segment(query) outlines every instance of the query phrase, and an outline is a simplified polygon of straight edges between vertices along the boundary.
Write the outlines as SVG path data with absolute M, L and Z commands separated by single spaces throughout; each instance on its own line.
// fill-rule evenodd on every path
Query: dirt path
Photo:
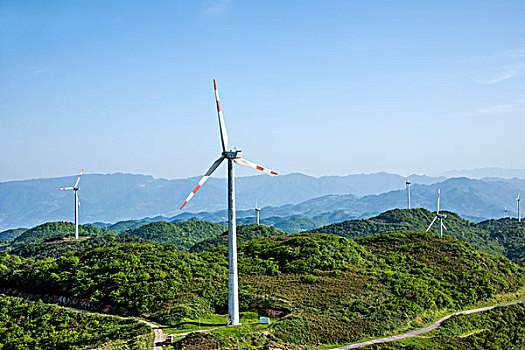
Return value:
M 130 317 L 124 317 L 116 315 L 100 313 L 92 311 L 79 309 L 72 307 L 62 306 L 58 305 L 61 307 L 73 310 L 78 312 L 85 313 L 93 314 L 110 317 L 117 317 L 123 319 L 134 319 L 147 325 L 153 329 L 154 333 L 154 337 L 153 350 L 162 350 L 165 339 L 164 333 L 160 327 L 148 321 Z M 56 303 L 51 305 L 57 305 Z
M 403 339 L 414 337 L 421 334 L 428 332 L 436 328 L 442 324 L 446 320 L 455 315 L 468 314 L 486 311 L 499 307 L 513 305 L 525 302 L 525 299 L 523 299 L 518 301 L 492 306 L 480 308 L 469 310 L 453 313 L 444 317 L 433 323 L 423 328 L 413 331 L 406 333 L 383 338 L 362 342 L 335 348 L 330 349 L 333 350 L 342 350 L 358 348 L 379 343 L 388 342 Z

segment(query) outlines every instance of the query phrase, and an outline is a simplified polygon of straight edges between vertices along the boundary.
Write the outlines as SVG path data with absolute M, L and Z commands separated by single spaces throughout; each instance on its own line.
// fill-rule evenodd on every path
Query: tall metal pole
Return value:
M 78 199 L 77 190 L 74 190 L 75 196 L 75 239 L 76 239 L 80 238 L 78 236 Z
M 517 202 L 518 218 L 518 222 L 521 222 L 521 218 L 520 203 L 520 197 L 518 192 Z
M 441 238 L 443 234 L 443 227 L 442 218 L 439 218 L 439 224 L 440 226 L 439 231 Z
M 256 220 L 257 225 L 259 225 L 259 210 L 256 209 L 256 213 L 257 219 L 256 218 L 257 222 Z
M 228 159 L 228 225 L 229 233 L 228 237 L 229 243 L 229 283 L 228 304 L 229 324 L 234 325 L 239 325 L 239 312 L 238 289 L 238 275 L 237 262 L 236 227 L 235 198 L 234 169 L 234 163 L 232 159 Z
M 408 203 L 408 207 L 409 211 L 411 209 L 410 196 L 410 184 L 412 184 L 408 181 L 406 182 L 407 190 Z

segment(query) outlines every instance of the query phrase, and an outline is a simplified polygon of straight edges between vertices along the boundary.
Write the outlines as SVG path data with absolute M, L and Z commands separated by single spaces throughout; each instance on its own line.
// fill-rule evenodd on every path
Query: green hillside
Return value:
M 323 222 L 308 218 L 300 216 L 295 215 L 293 216 L 287 216 L 283 217 L 275 216 L 260 219 L 260 224 L 262 225 L 275 227 L 276 228 L 287 233 L 295 233 L 302 232 L 306 230 L 310 230 L 321 226 L 327 222 Z M 241 218 L 237 218 L 237 225 L 251 225 L 256 221 L 256 217 L 245 217 Z M 220 223 L 227 226 L 227 220 Z
M 158 244 L 174 244 L 179 250 L 189 250 L 195 244 L 203 240 L 214 237 L 223 233 L 226 228 L 222 225 L 204 221 L 186 221 L 173 224 L 168 222 L 161 221 L 151 223 L 138 228 L 124 231 L 124 234 L 139 237 Z
M 0 241 L 9 241 L 13 240 L 19 236 L 27 230 L 26 228 L 15 228 L 17 229 L 12 229 L 1 232 L 0 233 Z
M 470 243 L 475 248 L 496 255 L 503 255 L 517 262 L 525 262 L 525 223 L 519 223 L 514 219 L 489 220 L 477 224 L 463 219 L 453 212 L 443 212 L 448 216 L 444 221 L 448 230 L 444 230 L 444 234 L 462 241 Z M 329 233 L 349 238 L 360 238 L 384 232 L 403 230 L 422 231 L 426 229 L 436 214 L 424 209 L 394 209 L 369 219 L 345 221 L 312 230 L 309 232 L 322 233 Z M 438 233 L 438 225 L 435 224 L 429 232 Z
M 148 326 L 133 320 L 128 320 L 112 317 L 107 317 L 83 313 L 55 306 L 29 302 L 21 298 L 11 297 L 0 294 L 0 349 L 30 349 L 34 350 L 55 349 L 133 349 L 140 350 L 149 348 L 152 341 L 151 330 Z
M 282 235 L 286 233 L 273 227 L 266 226 L 262 225 L 250 224 L 252 225 L 242 225 L 237 227 L 237 242 L 238 244 L 254 239 L 273 236 L 278 235 Z M 221 246 L 228 246 L 228 231 L 225 232 L 217 236 L 202 241 L 196 244 L 190 248 L 190 252 L 199 252 Z
M 420 326 L 444 313 L 466 308 L 495 298 L 512 297 L 524 284 L 524 270 L 504 257 L 496 257 L 474 250 L 468 245 L 448 237 L 441 238 L 431 233 L 411 232 L 394 232 L 369 237 L 355 241 L 334 235 L 307 233 L 267 237 L 239 244 L 239 288 L 241 313 L 254 312 L 272 317 L 272 325 L 255 327 L 248 324 L 232 329 L 222 329 L 207 335 L 199 335 L 222 346 L 259 347 L 269 346 L 315 348 L 325 344 L 349 343 L 365 338 L 385 335 Z M 0 252 L 0 285 L 26 292 L 49 296 L 59 294 L 89 300 L 92 308 L 108 305 L 112 312 L 147 317 L 176 329 L 210 314 L 223 314 L 227 312 L 227 248 L 221 247 L 194 254 L 177 250 L 172 245 L 136 244 L 117 244 L 110 246 L 82 249 L 60 257 L 41 260 L 26 259 Z
M 486 312 L 454 316 L 443 322 L 441 326 L 434 330 L 419 337 L 365 347 L 364 349 L 408 349 L 413 350 L 422 349 L 453 349 L 466 350 L 473 349 L 518 350 L 525 348 L 525 305 L 520 304 L 493 309 Z
M 127 220 L 125 221 L 120 221 L 116 223 L 109 226 L 108 228 L 115 231 L 119 232 L 123 232 L 127 230 L 138 228 L 142 226 L 146 225 L 150 222 L 146 221 L 138 220 Z
M 34 242 L 42 242 L 51 238 L 61 238 L 74 237 L 75 227 L 73 223 L 67 222 L 49 222 L 29 229 L 16 238 L 13 242 L 15 246 L 23 243 Z M 118 232 L 88 225 L 79 225 L 79 236 L 108 235 L 118 235 Z
M 55 239 L 43 242 L 30 242 L 20 244 L 9 250 L 9 253 L 26 258 L 39 259 L 44 259 L 50 257 L 57 258 L 71 251 L 75 251 L 90 248 L 109 246 L 119 243 L 147 243 L 147 241 L 141 238 L 124 234 L 120 236 L 98 235 L 92 236 L 87 239 L 82 239 L 76 240 L 72 239 L 62 240 L 55 240 Z

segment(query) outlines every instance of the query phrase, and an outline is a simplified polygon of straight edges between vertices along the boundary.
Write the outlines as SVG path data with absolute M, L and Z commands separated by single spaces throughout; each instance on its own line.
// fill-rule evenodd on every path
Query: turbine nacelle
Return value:
M 226 151 L 222 152 L 223 157 L 227 159 L 238 159 L 242 158 L 242 151 L 240 150 L 228 150 L 230 151 Z

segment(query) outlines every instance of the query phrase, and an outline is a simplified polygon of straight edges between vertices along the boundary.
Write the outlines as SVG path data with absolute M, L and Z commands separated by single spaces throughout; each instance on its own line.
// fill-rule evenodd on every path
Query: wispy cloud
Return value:
M 203 1 L 203 7 L 202 12 L 205 14 L 217 14 L 222 12 L 226 9 L 230 2 L 230 0 L 207 0 Z
M 525 111 L 525 98 L 512 103 L 498 104 L 483 108 L 479 109 L 475 112 L 468 114 L 471 116 L 484 116 L 497 115 L 508 114 Z
M 487 77 L 475 80 L 476 83 L 481 84 L 495 84 L 512 78 L 518 75 L 519 75 L 520 71 L 516 69 L 510 69 L 512 70 L 507 70 L 493 73 L 488 75 Z
M 467 59 L 465 63 L 469 66 L 474 82 L 478 84 L 497 84 L 516 77 L 525 72 L 525 49 L 516 49 L 499 52 L 475 56 Z
M 48 72 L 48 69 L 46 68 L 32 68 L 32 71 L 31 71 L 33 75 L 39 75 L 44 74 Z

